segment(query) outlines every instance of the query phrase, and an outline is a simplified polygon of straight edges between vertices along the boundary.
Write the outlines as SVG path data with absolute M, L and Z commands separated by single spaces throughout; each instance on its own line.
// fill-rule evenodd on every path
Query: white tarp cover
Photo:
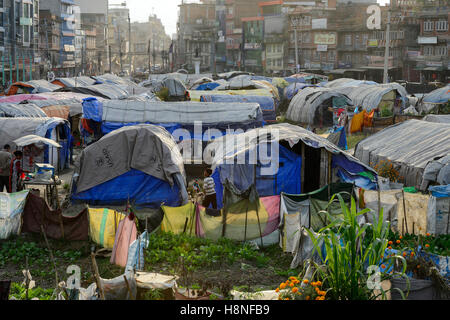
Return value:
M 45 111 L 44 113 L 37 104 L 22 104 L 4 103 L 0 103 L 0 117 L 28 117 L 33 118 L 46 117 Z
M 21 216 L 25 205 L 29 190 L 25 190 L 17 193 L 0 193 L 0 239 L 4 240 L 7 239 L 12 235 L 18 235 L 20 231 L 21 223 Z
M 24 82 L 23 83 L 29 85 L 30 85 L 34 87 L 33 93 L 52 92 L 56 90 L 60 89 L 60 86 L 52 84 L 46 80 L 30 80 L 32 81 Z M 21 82 L 17 82 L 20 83 L 21 83 Z
M 173 175 L 178 174 L 185 176 L 182 157 L 174 139 L 164 128 L 153 125 L 142 125 L 126 127 L 116 130 L 105 136 L 100 140 L 84 149 L 80 158 L 79 177 L 77 185 L 77 193 L 81 192 L 113 179 L 133 169 L 139 170 L 147 174 L 168 182 L 172 185 L 174 184 Z
M 87 76 L 80 76 L 82 77 L 64 78 L 58 78 L 54 79 L 59 81 L 67 87 L 76 87 L 94 85 L 94 83 L 97 81 Z
M 442 234 L 448 234 L 450 230 L 450 197 L 437 198 L 431 195 L 428 203 L 427 220 L 427 232 L 431 234 L 437 235 Z
M 234 123 L 245 122 L 251 120 L 262 120 L 263 118 L 259 104 L 255 103 L 238 103 L 234 104 L 224 103 L 177 102 L 153 102 L 131 101 L 126 100 L 118 101 L 111 100 L 103 102 L 103 121 L 108 122 L 133 123 L 143 123 L 147 122 L 156 123 L 169 123 L 192 124 L 197 121 L 201 121 L 203 124 L 222 123 Z
M 438 115 L 430 114 L 426 116 L 421 120 L 425 121 L 439 123 L 445 123 L 450 124 L 450 115 Z
M 48 127 L 56 122 L 56 123 L 69 125 L 67 121 L 59 118 L 0 118 L 0 145 L 11 144 L 17 139 L 29 135 L 37 135 L 43 137 L 46 135 Z
M 54 147 L 60 148 L 62 146 L 56 142 L 52 140 L 35 135 L 29 135 L 20 138 L 14 141 L 14 142 L 18 147 L 22 147 L 27 146 L 33 144 L 43 143 Z
M 307 87 L 298 92 L 291 101 L 288 110 L 286 114 L 286 119 L 296 122 L 301 123 L 306 123 L 313 124 L 315 115 L 318 108 L 327 100 L 334 97 L 338 97 L 344 99 L 348 105 L 354 105 L 350 98 L 343 94 L 333 89 L 324 88 L 316 87 Z
M 450 152 L 450 125 L 446 124 L 432 123 L 419 120 L 408 120 L 408 121 L 391 126 L 361 141 L 355 148 L 355 157 L 367 165 L 374 166 L 383 161 L 390 160 L 394 167 L 405 180 L 405 185 L 420 188 L 422 181 L 424 170 L 428 163 L 434 159 L 448 155 Z

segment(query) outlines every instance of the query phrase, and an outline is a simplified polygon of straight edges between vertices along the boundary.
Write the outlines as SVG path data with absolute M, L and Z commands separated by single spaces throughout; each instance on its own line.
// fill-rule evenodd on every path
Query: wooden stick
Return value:
M 26 265 L 26 272 L 25 274 L 26 278 L 25 282 L 26 284 L 26 300 L 30 299 L 29 298 L 28 292 L 29 290 L 29 283 L 30 283 L 28 275 L 28 256 L 24 257 L 27 259 L 25 259 Z
M 449 224 L 450 216 L 450 198 L 448 202 L 449 208 L 447 215 L 447 223 L 446 234 L 449 234 L 449 226 L 450 222 Z
M 404 189 L 402 189 L 403 199 L 404 216 L 405 225 L 406 233 L 409 234 L 407 220 L 407 214 L 406 209 L 405 194 Z
M 54 267 L 55 274 L 56 288 L 57 288 L 59 283 L 58 276 L 55 259 L 54 258 L 47 238 L 46 235 L 45 231 L 42 225 L 41 226 L 41 230 L 43 234 L 46 244 L 50 254 L 50 257 L 53 263 Z
M 103 287 L 101 283 L 100 275 L 99 274 L 98 267 L 96 262 L 95 255 L 92 251 L 91 254 L 91 258 L 93 266 L 94 272 L 95 277 L 98 289 L 99 289 L 100 295 L 101 300 L 106 300 L 105 297 Z
M 134 296 L 133 295 L 128 281 L 125 274 L 124 276 L 123 274 L 123 277 L 125 281 L 126 286 L 130 296 L 130 300 L 135 300 Z

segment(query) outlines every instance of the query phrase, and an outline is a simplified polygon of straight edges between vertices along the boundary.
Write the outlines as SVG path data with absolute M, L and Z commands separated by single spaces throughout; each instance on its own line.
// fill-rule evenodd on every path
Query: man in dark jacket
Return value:
M 4 149 L 0 151 L 0 192 L 3 192 L 5 187 L 6 187 L 6 192 L 10 192 L 9 188 L 10 174 L 10 168 L 12 159 L 12 155 L 10 152 L 10 146 L 5 144 Z

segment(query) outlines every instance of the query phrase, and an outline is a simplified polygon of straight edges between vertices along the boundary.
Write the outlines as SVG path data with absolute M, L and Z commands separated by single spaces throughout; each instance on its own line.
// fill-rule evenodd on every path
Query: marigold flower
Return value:
M 399 239 L 403 239 L 403 236 L 399 236 Z
M 285 297 L 285 300 L 289 300 L 291 299 L 287 297 L 286 299 Z
M 431 234 L 430 233 L 426 233 L 426 236 L 431 236 Z
M 289 285 L 290 287 L 294 287 L 294 283 L 290 283 Z
M 387 267 L 383 264 L 381 265 L 382 269 L 385 269 Z
M 286 283 L 281 283 L 280 285 L 280 289 L 285 289 L 286 287 Z
M 393 248 L 390 246 L 387 248 L 390 250 Z
M 405 252 L 403 252 L 402 256 L 403 254 L 403 257 L 406 257 L 407 253 Z
M 324 297 L 326 295 L 326 291 L 321 291 L 319 294 Z
M 411 256 L 414 256 L 416 254 L 413 252 L 411 252 Z
M 275 291 L 276 292 L 278 293 L 279 292 L 279 288 L 276 288 Z
M 297 278 L 293 276 L 292 275 L 289 279 L 292 281 L 297 280 Z
M 321 300 L 321 297 L 319 296 L 317 296 L 315 300 Z
M 420 265 L 417 265 L 418 270 L 420 267 Z
M 428 244 L 426 244 L 425 247 L 428 248 L 431 246 Z
M 292 292 L 295 293 L 299 292 L 298 291 L 298 289 L 299 288 L 296 287 L 292 288 Z
M 305 279 L 303 281 L 304 284 L 308 284 L 309 282 L 309 280 Z
M 318 281 L 316 282 L 317 286 L 321 286 L 322 285 L 321 281 Z
M 393 244 L 393 241 L 389 241 L 388 244 L 391 245 Z
M 399 243 L 402 241 L 398 240 L 396 242 L 397 244 L 401 244 Z

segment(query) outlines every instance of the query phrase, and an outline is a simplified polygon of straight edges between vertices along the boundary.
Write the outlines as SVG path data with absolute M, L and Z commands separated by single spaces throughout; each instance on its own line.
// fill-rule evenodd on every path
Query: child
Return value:
M 22 190 L 20 182 L 21 182 L 21 177 L 23 173 L 21 162 L 22 161 L 23 153 L 20 151 L 16 151 L 13 153 L 14 157 L 12 160 L 10 170 L 10 189 L 11 193 L 14 193 Z
M 217 201 L 216 197 L 215 184 L 213 178 L 211 177 L 212 173 L 212 169 L 206 169 L 204 173 L 205 178 L 204 181 L 204 186 L 203 186 L 205 194 L 205 198 L 203 204 L 204 208 L 209 208 L 210 204 L 212 204 L 212 209 L 217 209 Z

